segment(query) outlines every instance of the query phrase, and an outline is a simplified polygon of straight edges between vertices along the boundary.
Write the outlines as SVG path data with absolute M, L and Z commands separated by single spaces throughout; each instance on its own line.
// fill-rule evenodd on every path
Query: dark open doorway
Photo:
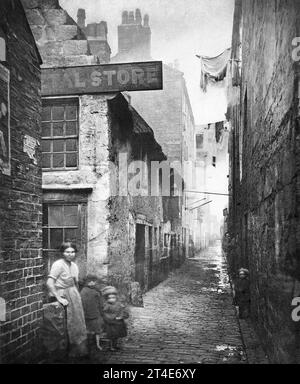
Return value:
M 136 227 L 136 235 L 135 256 L 135 280 L 140 283 L 141 289 L 145 289 L 145 225 L 137 224 Z

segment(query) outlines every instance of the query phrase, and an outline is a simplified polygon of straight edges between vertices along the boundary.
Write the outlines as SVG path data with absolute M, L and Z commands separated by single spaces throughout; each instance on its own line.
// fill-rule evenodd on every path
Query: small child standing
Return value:
M 233 289 L 234 297 L 234 305 L 238 307 L 238 312 L 239 318 L 244 319 L 248 317 L 249 316 L 250 308 L 250 290 L 249 273 L 248 269 L 242 268 L 240 268 L 239 271 L 238 278 L 235 280 Z
M 129 314 L 125 306 L 120 301 L 118 295 L 117 289 L 111 286 L 107 286 L 102 290 L 102 294 L 104 299 L 103 311 L 103 315 L 105 327 L 105 332 L 107 337 L 110 341 L 110 349 L 113 351 L 121 348 L 118 344 L 119 339 L 127 336 L 127 326 L 124 320 L 128 318 Z
M 99 350 L 103 350 L 100 344 L 101 337 L 104 331 L 103 308 L 103 302 L 101 294 L 97 288 L 98 278 L 94 275 L 87 275 L 87 276 L 84 282 L 84 286 L 80 293 L 85 317 L 86 326 L 88 334 L 89 346 L 96 341 L 96 345 Z

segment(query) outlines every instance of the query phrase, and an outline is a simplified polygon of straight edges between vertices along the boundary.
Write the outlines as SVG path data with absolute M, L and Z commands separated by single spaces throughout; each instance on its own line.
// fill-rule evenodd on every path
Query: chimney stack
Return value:
M 122 24 L 118 26 L 118 53 L 115 60 L 130 60 L 134 61 L 151 60 L 151 30 L 149 26 L 149 16 L 146 14 L 143 19 L 140 9 L 136 8 L 135 12 L 131 11 L 123 11 L 122 16 Z
M 86 15 L 85 10 L 85 9 L 80 8 L 79 10 L 78 8 L 77 17 L 77 23 L 80 28 L 84 30 L 85 26 Z
M 98 23 L 90 23 L 86 25 L 86 15 L 84 9 L 78 9 L 77 16 L 77 23 L 80 28 L 84 33 L 88 41 L 89 47 L 92 54 L 97 57 L 99 63 L 109 63 L 110 61 L 111 50 L 109 45 L 107 41 L 107 35 L 108 33 L 107 24 L 104 20 Z

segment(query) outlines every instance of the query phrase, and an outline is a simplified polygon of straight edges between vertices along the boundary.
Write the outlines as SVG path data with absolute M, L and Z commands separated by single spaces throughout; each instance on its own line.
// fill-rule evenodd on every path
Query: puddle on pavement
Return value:
M 215 349 L 217 351 L 235 350 L 237 350 L 237 347 L 228 345 L 217 345 Z
M 223 363 L 227 362 L 229 363 L 233 361 L 238 361 L 245 362 L 247 359 L 245 353 L 242 349 L 241 347 L 232 346 L 230 345 L 225 344 L 223 345 L 217 345 L 215 349 L 216 351 L 225 353 L 222 359 Z

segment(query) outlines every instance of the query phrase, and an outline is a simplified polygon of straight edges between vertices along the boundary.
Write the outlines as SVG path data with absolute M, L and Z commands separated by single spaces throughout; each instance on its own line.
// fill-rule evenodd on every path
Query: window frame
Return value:
M 72 106 L 76 105 L 77 109 L 77 113 L 76 120 L 66 120 L 66 116 L 64 114 L 64 120 L 57 120 L 58 121 L 56 122 L 63 121 L 64 127 L 66 122 L 71 121 L 69 122 L 76 121 L 76 134 L 74 135 L 53 136 L 53 134 L 50 136 L 41 136 L 41 149 L 42 157 L 44 154 L 48 154 L 51 156 L 50 161 L 50 168 L 42 167 L 42 172 L 50 172 L 73 171 L 79 169 L 80 139 L 79 133 L 80 131 L 80 102 L 79 97 L 73 96 L 69 97 L 52 97 L 42 97 L 42 108 L 47 106 L 51 107 L 60 106 Z M 53 154 L 63 154 L 64 158 L 64 167 L 53 167 Z M 68 167 L 66 165 L 66 154 L 76 154 L 76 166 Z M 53 141 L 64 140 L 64 147 L 63 151 L 59 152 L 53 152 Z M 76 139 L 76 151 L 66 151 L 66 141 Z M 46 152 L 42 150 L 42 145 L 43 141 L 50 141 L 50 152 Z M 56 120 L 52 120 L 52 115 L 49 120 L 41 121 L 41 124 L 45 122 L 50 122 L 52 125 Z M 53 127 L 50 132 L 53 133 Z
M 47 241 L 48 247 L 51 242 L 51 237 L 50 239 L 51 233 L 51 229 L 62 229 L 63 237 L 62 241 L 64 241 L 68 240 L 65 236 L 65 229 L 75 229 L 80 232 L 81 231 L 80 224 L 81 217 L 82 203 L 78 202 L 47 202 L 43 202 L 43 215 L 44 213 L 44 206 L 47 206 L 48 212 L 47 214 L 48 218 L 46 226 L 43 222 L 42 227 L 43 242 L 42 247 L 43 251 L 50 252 L 54 252 L 58 250 L 60 248 L 44 248 L 44 230 L 48 230 L 47 237 Z M 50 226 L 49 223 L 49 207 L 55 207 L 76 206 L 77 204 L 77 224 L 76 226 L 72 225 L 66 225 Z M 79 233 L 77 233 L 77 237 Z

